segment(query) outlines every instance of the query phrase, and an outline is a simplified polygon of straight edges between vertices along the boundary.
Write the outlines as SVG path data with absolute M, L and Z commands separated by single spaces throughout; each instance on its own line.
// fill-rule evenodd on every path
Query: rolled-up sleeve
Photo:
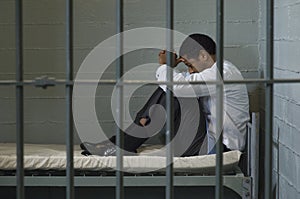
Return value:
M 174 84 L 173 88 L 173 92 L 176 97 L 195 97 L 208 96 L 214 93 L 215 89 L 212 85 L 208 87 L 206 84 L 188 84 L 184 83 L 186 84 Z M 173 69 L 173 81 L 176 82 L 186 82 L 201 81 L 205 81 L 201 73 L 194 73 L 190 75 L 187 77 L 185 77 L 184 73 L 181 73 Z M 167 65 L 162 65 L 157 69 L 156 74 L 156 78 L 158 82 L 163 81 L 163 82 L 167 81 Z M 166 91 L 167 85 L 163 84 L 158 85 L 165 91 Z

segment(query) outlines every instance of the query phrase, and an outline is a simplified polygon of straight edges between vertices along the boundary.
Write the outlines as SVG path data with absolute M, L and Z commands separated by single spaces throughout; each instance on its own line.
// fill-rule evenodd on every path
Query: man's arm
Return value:
M 194 97 L 209 96 L 215 93 L 215 86 L 213 85 L 199 84 L 175 84 L 173 87 L 173 91 L 175 96 L 178 97 Z M 187 77 L 185 77 L 183 73 L 180 73 L 175 70 L 173 70 L 173 81 L 176 82 L 187 82 L 200 81 L 204 81 L 213 80 L 215 75 L 216 74 L 211 74 L 211 76 L 208 74 L 204 75 L 207 76 L 209 77 L 204 79 L 202 74 L 200 73 L 194 73 Z M 164 64 L 159 67 L 156 72 L 156 77 L 157 81 L 167 81 L 167 68 L 168 66 Z M 165 91 L 166 91 L 166 85 L 160 85 L 161 88 Z M 206 71 L 207 74 L 211 71 Z

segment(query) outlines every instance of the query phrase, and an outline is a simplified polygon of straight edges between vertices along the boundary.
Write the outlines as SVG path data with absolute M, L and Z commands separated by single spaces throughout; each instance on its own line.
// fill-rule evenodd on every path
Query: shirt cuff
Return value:
M 168 65 L 164 64 L 160 66 L 159 66 L 156 71 L 156 79 L 159 81 L 163 81 L 167 78 L 165 76 L 166 74 L 167 66 Z
M 166 81 L 166 76 L 167 66 L 168 65 L 164 64 L 160 66 L 159 66 L 156 71 L 156 77 L 157 81 Z M 165 92 L 167 88 L 167 86 L 165 84 L 161 84 L 163 85 L 159 85 L 161 89 L 162 88 Z

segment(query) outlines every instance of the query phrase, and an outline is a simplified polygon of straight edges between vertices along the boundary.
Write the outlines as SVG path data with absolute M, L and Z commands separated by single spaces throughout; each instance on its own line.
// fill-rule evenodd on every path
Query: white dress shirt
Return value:
M 224 84 L 224 112 L 223 135 L 223 142 L 229 149 L 242 151 L 245 147 L 246 131 L 246 125 L 250 118 L 249 115 L 249 103 L 247 90 L 245 84 Z M 208 116 L 209 121 L 208 128 L 209 136 L 217 139 L 217 134 L 215 129 L 216 123 L 216 85 L 210 84 L 188 84 L 176 85 L 173 86 L 173 92 L 176 97 L 199 97 L 210 96 L 205 105 L 209 111 Z M 208 81 L 212 81 L 217 79 L 217 66 L 215 62 L 213 66 L 199 73 L 194 73 L 187 76 L 186 73 L 181 73 L 173 69 L 173 81 L 176 82 Z M 242 80 L 243 78 L 240 72 L 233 64 L 228 61 L 224 61 L 223 70 L 223 74 L 224 80 Z M 158 81 L 167 81 L 167 65 L 161 65 L 156 72 L 156 77 Z M 166 85 L 160 85 L 161 88 L 166 91 Z

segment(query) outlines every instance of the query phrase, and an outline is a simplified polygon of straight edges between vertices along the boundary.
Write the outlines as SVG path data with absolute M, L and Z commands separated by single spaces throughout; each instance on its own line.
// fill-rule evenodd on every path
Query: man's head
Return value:
M 215 42 L 208 36 L 203 34 L 191 34 L 184 40 L 180 48 L 179 55 L 185 60 L 183 61 L 189 68 L 192 67 L 198 72 L 200 72 L 206 69 L 206 68 L 210 68 L 214 63 L 215 62 L 216 46 Z

